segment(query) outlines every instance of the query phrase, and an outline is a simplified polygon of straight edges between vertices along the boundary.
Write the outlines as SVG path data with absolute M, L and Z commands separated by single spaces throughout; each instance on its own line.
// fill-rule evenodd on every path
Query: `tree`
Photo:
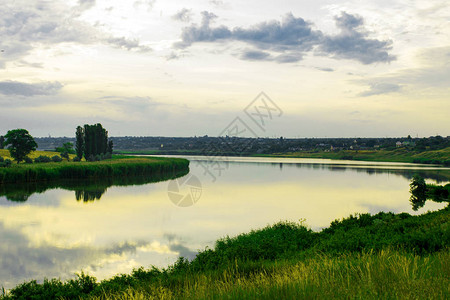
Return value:
M 102 155 L 107 153 L 108 147 L 108 132 L 104 129 L 100 123 L 93 125 L 84 124 L 84 156 L 88 161 L 92 157 L 94 157 L 98 155 Z
M 56 147 L 56 151 L 61 153 L 61 154 L 65 153 L 70 154 L 75 154 L 75 150 L 73 148 L 73 143 L 69 142 L 65 143 L 64 143 L 62 147 Z
M 11 130 L 5 135 L 5 144 L 6 146 L 10 145 L 8 148 L 11 156 L 19 163 L 32 151 L 36 150 L 37 145 L 32 136 L 28 132 L 27 130 L 23 129 L 17 129 Z
M 112 154 L 113 150 L 113 141 L 111 140 L 109 140 L 108 145 L 107 153 Z
M 421 176 L 417 175 L 415 175 L 412 180 L 410 184 L 410 192 L 411 194 L 410 201 L 412 205 L 413 210 L 417 211 L 419 208 L 423 207 L 427 199 L 427 185 L 425 181 Z
M 4 149 L 4 147 L 5 137 L 4 136 L 0 136 L 0 149 Z
M 78 126 L 76 130 L 76 154 L 80 161 L 83 156 L 84 150 L 84 131 L 82 127 L 80 126 Z

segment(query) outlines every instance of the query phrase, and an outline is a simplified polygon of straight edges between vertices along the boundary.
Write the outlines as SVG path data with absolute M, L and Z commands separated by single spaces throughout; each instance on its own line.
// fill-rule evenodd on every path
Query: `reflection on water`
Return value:
M 140 185 L 173 179 L 179 177 L 186 175 L 188 171 L 182 171 L 180 172 L 156 174 L 152 176 L 118 177 L 108 177 L 91 180 L 67 180 L 44 182 L 39 182 L 16 184 L 0 184 L 0 196 L 5 196 L 7 200 L 17 202 L 24 202 L 28 200 L 30 196 L 36 193 L 44 193 L 45 191 L 58 188 L 73 191 L 75 191 L 75 198 L 77 201 L 90 202 L 97 200 L 99 200 L 109 187 L 116 186 L 127 186 Z
M 0 284 L 8 288 L 25 280 L 58 277 L 65 279 L 82 270 L 101 279 L 117 273 L 129 273 L 133 267 L 156 265 L 162 267 L 174 262 L 178 256 L 193 257 L 198 250 L 213 246 L 215 240 L 226 235 L 234 235 L 283 220 L 297 221 L 304 218 L 309 226 L 315 230 L 328 226 L 330 222 L 356 212 L 363 213 L 376 213 L 380 211 L 404 212 L 415 214 L 442 208 L 446 204 L 428 203 L 417 212 L 412 211 L 409 201 L 409 188 L 410 178 L 417 173 L 429 181 L 448 181 L 449 169 L 418 168 L 405 165 L 370 165 L 341 163 L 337 165 L 316 159 L 314 163 L 256 159 L 249 162 L 237 157 L 235 161 L 229 161 L 228 166 L 214 183 L 205 173 L 204 169 L 194 161 L 190 163 L 191 174 L 199 178 L 202 184 L 202 197 L 193 207 L 181 208 L 173 204 L 168 197 L 168 182 L 135 181 L 125 177 L 121 181 L 73 182 L 0 187 Z M 86 205 L 82 201 L 93 201 Z

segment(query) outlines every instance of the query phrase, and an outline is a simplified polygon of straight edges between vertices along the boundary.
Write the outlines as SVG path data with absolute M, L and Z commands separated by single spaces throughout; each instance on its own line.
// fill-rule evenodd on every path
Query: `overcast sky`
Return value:
M 165 0 L 60 0 L 42 1 L 24 0 L 0 1 L 0 135 L 13 128 L 27 128 L 33 136 L 75 136 L 75 126 L 100 122 L 109 130 L 109 136 L 170 136 L 219 135 L 238 116 L 257 136 L 316 137 L 365 137 L 450 135 L 450 6 L 447 0 L 364 0 L 333 1 L 317 0 L 240 1 L 202 0 L 181 1 Z M 264 126 L 259 126 L 243 111 L 263 90 L 273 102 L 266 100 L 272 111 L 254 102 L 250 108 L 259 109 Z

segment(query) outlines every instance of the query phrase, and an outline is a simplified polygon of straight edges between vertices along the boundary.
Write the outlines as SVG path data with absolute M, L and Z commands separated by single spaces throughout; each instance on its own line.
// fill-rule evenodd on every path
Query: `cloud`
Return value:
M 246 50 L 248 51 L 244 51 L 240 57 L 241 59 L 246 60 L 254 61 L 263 60 L 273 60 L 272 56 L 268 53 L 263 51 L 253 50 Z
M 193 24 L 182 29 L 181 42 L 175 44 L 175 48 L 186 48 L 196 43 L 203 42 L 211 43 L 215 42 L 234 41 L 242 42 L 252 46 L 257 50 L 251 51 L 247 49 L 238 57 L 248 60 L 271 60 L 281 63 L 290 63 L 302 60 L 305 53 L 311 52 L 337 59 L 351 59 L 359 61 L 364 64 L 369 64 L 377 62 L 390 62 L 396 58 L 389 54 L 392 42 L 369 39 L 369 34 L 364 30 L 362 17 L 351 15 L 344 12 L 340 16 L 335 18 L 336 25 L 342 32 L 333 36 L 323 34 L 320 30 L 313 29 L 313 24 L 295 16 L 291 13 L 286 14 L 281 21 L 274 20 L 257 24 L 248 28 L 235 27 L 231 29 L 223 25 L 212 27 L 211 25 L 218 17 L 214 14 L 203 10 L 201 25 Z
M 417 67 L 399 70 L 374 77 L 360 80 L 352 80 L 353 83 L 369 87 L 369 89 L 357 95 L 364 97 L 389 93 L 396 92 L 401 90 L 403 94 L 409 93 L 412 95 L 426 95 L 431 98 L 436 97 L 447 97 L 450 90 L 450 47 L 438 47 L 434 48 L 428 48 L 421 51 L 415 58 L 418 63 Z
M 26 83 L 15 81 L 2 81 L 0 84 L 0 93 L 4 95 L 16 95 L 29 97 L 39 95 L 54 95 L 58 93 L 62 89 L 63 85 L 59 82 L 55 81 L 55 82 Z
M 187 22 L 191 21 L 192 13 L 191 9 L 183 8 L 174 15 L 173 14 L 172 19 L 183 22 Z
M 120 48 L 128 50 L 137 50 L 141 52 L 149 52 L 153 50 L 149 47 L 145 45 L 141 45 L 139 40 L 137 39 L 128 39 L 124 37 L 110 37 L 105 40 L 108 44 L 117 48 Z
M 134 8 L 139 9 L 142 7 L 148 8 L 147 9 L 148 11 L 152 10 L 154 5 L 156 1 L 157 0 L 138 0 L 133 3 Z
M 376 95 L 386 94 L 389 93 L 396 92 L 400 91 L 401 87 L 400 85 L 392 83 L 374 82 L 376 83 L 370 83 L 370 89 L 366 91 L 359 94 L 358 95 L 358 96 L 365 97 Z
M 323 41 L 319 47 L 319 52 L 326 56 L 331 56 L 335 58 L 354 59 L 359 61 L 364 64 L 369 64 L 377 62 L 388 62 L 395 60 L 395 56 L 388 54 L 392 44 L 392 41 L 382 41 L 368 38 L 368 34 L 362 27 L 364 22 L 362 17 L 351 15 L 343 12 L 340 17 L 336 17 L 335 19 L 337 27 L 341 29 L 341 33 L 335 36 L 325 36 Z
M 3 51 L 0 57 L 0 67 L 4 67 L 6 62 L 11 61 L 20 60 L 36 47 L 44 46 L 46 47 L 63 43 L 86 44 L 103 44 L 128 50 L 149 51 L 148 47 L 140 44 L 139 40 L 115 36 L 107 32 L 102 31 L 97 27 L 79 19 L 81 14 L 95 5 L 96 1 L 92 0 L 79 0 L 77 6 L 72 7 L 60 2 L 42 1 L 32 2 L 21 0 L 7 2 L 0 11 L 0 37 Z

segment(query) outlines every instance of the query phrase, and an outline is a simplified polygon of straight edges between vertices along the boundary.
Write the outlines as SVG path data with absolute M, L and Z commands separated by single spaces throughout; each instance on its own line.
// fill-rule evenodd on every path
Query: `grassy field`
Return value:
M 406 149 L 407 148 L 400 148 L 393 150 L 346 150 L 330 152 L 321 151 L 311 152 L 306 151 L 287 153 L 261 154 L 255 154 L 247 153 L 241 155 L 243 156 L 268 157 L 308 158 L 343 159 L 365 161 L 374 161 L 416 163 L 431 163 L 442 164 L 445 162 L 450 165 L 450 147 L 439 150 L 431 150 L 419 152 Z M 194 151 L 158 150 L 151 150 L 131 151 L 121 151 L 122 154 L 159 155 L 201 155 L 202 151 L 192 150 Z
M 402 148 L 391 150 L 346 150 L 335 152 L 326 152 L 322 151 L 318 152 L 296 152 L 284 154 L 260 155 L 261 156 L 293 157 L 304 158 L 315 158 L 338 159 L 348 159 L 364 161 L 374 161 L 397 162 L 401 162 L 412 163 L 418 160 L 426 160 L 431 161 L 436 160 L 441 162 L 446 161 L 450 161 L 450 147 L 444 149 L 419 152 L 412 151 Z
M 73 179 L 86 179 L 110 177 L 135 176 L 147 176 L 162 173 L 182 171 L 189 169 L 189 161 L 184 159 L 170 158 L 159 158 L 155 157 L 149 158 L 141 158 L 120 156 L 116 156 L 111 159 L 95 162 L 72 162 L 64 161 L 60 162 L 24 164 L 26 163 L 14 164 L 8 168 L 0 168 L 0 184 L 5 183 L 16 183 Z M 54 156 L 55 152 L 49 152 L 35 151 L 29 157 L 37 157 L 41 155 Z
M 52 157 L 56 155 L 58 155 L 59 157 L 60 153 L 59 152 L 43 151 L 33 151 L 27 156 L 34 160 L 36 158 L 40 156 L 45 156 Z M 13 159 L 10 155 L 9 151 L 5 149 L 0 149 L 0 157 L 4 157 L 2 158 L 13 160 Z M 74 154 L 69 154 L 69 156 L 72 160 L 75 156 Z
M 62 282 L 58 279 L 48 280 L 41 284 L 33 281 L 19 285 L 3 296 L 2 300 L 11 299 L 110 299 L 320 299 L 346 298 L 375 299 L 448 299 L 450 294 L 450 210 L 449 207 L 415 217 L 408 214 L 379 213 L 375 215 L 361 214 L 332 222 L 330 227 L 315 233 L 302 224 L 283 222 L 234 237 L 226 237 L 217 241 L 214 248 L 203 250 L 191 261 L 181 258 L 173 265 L 165 269 L 136 269 L 130 274 L 121 274 L 99 283 L 96 279 L 85 274 L 80 274 L 77 279 Z

